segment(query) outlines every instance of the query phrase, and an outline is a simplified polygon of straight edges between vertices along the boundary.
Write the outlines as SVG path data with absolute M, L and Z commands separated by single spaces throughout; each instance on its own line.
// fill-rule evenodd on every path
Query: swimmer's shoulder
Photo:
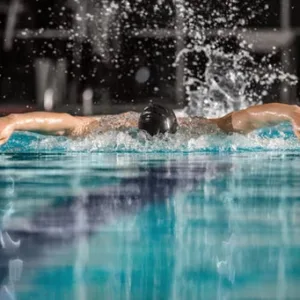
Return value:
M 222 134 L 230 134 L 236 131 L 234 130 L 233 126 L 232 117 L 234 113 L 235 112 L 232 112 L 220 118 L 215 118 L 193 117 L 179 118 L 178 121 L 179 121 L 179 125 L 185 128 L 187 128 L 192 132 L 196 132 L 199 134 L 215 134 L 213 133 Z
M 232 112 L 220 118 L 212 119 L 210 120 L 215 123 L 220 130 L 224 133 L 229 134 L 235 132 L 235 131 L 233 127 L 232 116 L 234 112 Z
M 67 135 L 73 137 L 80 137 L 85 136 L 99 129 L 100 125 L 98 120 L 94 117 L 90 117 L 76 116 L 76 125 L 71 129 L 64 133 L 63 135 Z
M 180 128 L 193 134 L 199 134 L 203 135 L 208 134 L 221 133 L 221 131 L 219 127 L 214 120 L 205 118 L 204 117 L 200 117 L 196 116 L 198 117 L 188 117 L 178 118 L 178 121 Z
M 122 129 L 130 128 L 134 128 L 138 126 L 139 115 L 141 115 L 138 113 L 133 111 L 129 111 L 124 113 L 112 115 L 101 115 L 91 118 L 95 121 L 91 121 L 91 128 L 95 130 L 93 131 L 98 131 L 103 132 Z

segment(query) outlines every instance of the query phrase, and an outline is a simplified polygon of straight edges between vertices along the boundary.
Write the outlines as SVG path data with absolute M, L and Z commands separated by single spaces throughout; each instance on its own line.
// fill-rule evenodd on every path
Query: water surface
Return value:
M 0 193 L 2 213 L 2 235 L 8 232 L 13 241 L 20 241 L 20 246 L 11 250 L 3 249 L 1 255 L 2 294 L 14 293 L 16 299 L 213 299 L 297 299 L 300 292 L 300 257 L 299 184 L 300 154 L 296 151 L 263 152 L 211 153 L 59 153 L 8 153 L 0 155 Z

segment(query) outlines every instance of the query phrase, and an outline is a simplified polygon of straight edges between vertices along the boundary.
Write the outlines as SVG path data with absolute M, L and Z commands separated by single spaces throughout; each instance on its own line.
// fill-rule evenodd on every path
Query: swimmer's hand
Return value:
M 5 144 L 13 133 L 15 129 L 13 119 L 8 116 L 0 118 L 0 145 L 1 145 Z

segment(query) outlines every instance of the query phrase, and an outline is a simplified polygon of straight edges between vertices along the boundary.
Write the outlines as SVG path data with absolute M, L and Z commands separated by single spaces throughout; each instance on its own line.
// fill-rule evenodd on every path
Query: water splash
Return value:
M 269 13 L 269 5 L 262 5 L 264 1 L 246 1 L 242 4 L 235 0 L 229 0 L 214 6 L 212 1 L 205 1 L 196 9 L 188 5 L 183 1 L 176 1 L 181 8 L 184 18 L 184 31 L 190 40 L 186 48 L 181 51 L 174 62 L 177 66 L 182 60 L 186 63 L 190 60 L 190 65 L 186 64 L 185 72 L 185 86 L 189 103 L 185 111 L 188 115 L 201 115 L 213 117 L 219 116 L 234 110 L 242 109 L 251 105 L 261 103 L 263 98 L 268 95 L 274 83 L 286 83 L 290 85 L 297 85 L 297 77 L 291 74 L 284 73 L 281 66 L 273 62 L 278 51 L 274 46 L 269 54 L 264 55 L 259 62 L 255 57 L 252 43 L 246 40 L 248 29 L 244 27 L 259 15 Z M 195 57 L 200 54 L 206 58 L 204 76 L 194 65 Z
M 188 102 L 185 112 L 190 115 L 201 115 L 213 117 L 222 115 L 230 111 L 244 108 L 250 105 L 261 103 L 263 98 L 268 96 L 274 83 L 286 83 L 292 85 L 297 83 L 297 77 L 284 72 L 279 63 L 274 63 L 279 52 L 277 48 L 270 45 L 270 53 L 262 56 L 258 61 L 255 56 L 254 46 L 256 29 L 247 29 L 253 21 L 272 13 L 271 8 L 262 0 L 249 0 L 241 1 L 235 0 L 219 1 L 205 0 L 195 5 L 194 1 L 180 0 L 164 0 L 144 1 L 138 0 L 104 1 L 100 4 L 96 1 L 91 1 L 89 10 L 85 7 L 85 2 L 81 0 L 72 0 L 82 11 L 87 10 L 86 15 L 79 15 L 79 27 L 74 30 L 75 36 L 80 30 L 80 25 L 83 18 L 88 27 L 86 35 L 99 59 L 106 63 L 111 62 L 115 68 L 120 68 L 120 44 L 125 43 L 137 33 L 142 30 L 155 30 L 165 28 L 172 30 L 174 34 L 179 34 L 178 39 L 182 38 L 184 46 L 174 61 L 174 66 L 181 64 L 185 65 L 184 85 Z M 251 39 L 246 37 L 251 33 Z M 166 42 L 166 50 L 168 46 Z
M 291 126 L 282 125 L 278 127 L 270 129 L 266 129 L 244 136 L 237 134 L 229 135 L 202 135 L 180 131 L 173 135 L 168 135 L 149 137 L 142 132 L 136 130 L 120 131 L 112 131 L 91 136 L 82 139 L 72 140 L 62 137 L 51 137 L 30 133 L 15 133 L 9 142 L 0 148 L 2 153 L 61 153 L 72 152 L 76 153 L 85 152 L 99 152 L 114 153 L 118 152 L 137 153 L 161 153 L 184 152 L 188 153 L 195 152 L 220 153 L 250 152 L 261 151 L 300 151 L 300 141 L 293 135 Z

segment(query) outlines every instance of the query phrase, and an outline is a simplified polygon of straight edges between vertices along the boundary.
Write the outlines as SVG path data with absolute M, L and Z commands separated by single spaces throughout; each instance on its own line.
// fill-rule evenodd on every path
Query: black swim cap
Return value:
M 167 108 L 157 104 L 152 104 L 147 106 L 141 114 L 139 119 L 139 123 L 138 125 L 140 129 L 147 131 L 151 136 L 155 135 L 159 133 L 176 133 L 178 126 L 177 120 L 175 114 L 172 109 Z

